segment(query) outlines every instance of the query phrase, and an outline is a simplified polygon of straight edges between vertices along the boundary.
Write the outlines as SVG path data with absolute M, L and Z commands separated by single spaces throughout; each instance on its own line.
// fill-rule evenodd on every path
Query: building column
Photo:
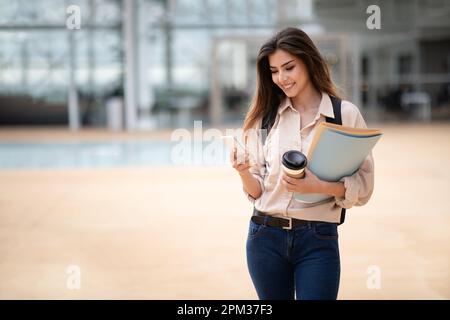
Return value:
M 135 79 L 136 79 L 137 61 L 136 56 L 136 31 L 137 17 L 135 7 L 137 5 L 137 1 L 131 0 L 123 0 L 122 4 L 123 6 L 123 23 L 122 21 L 124 44 L 124 85 L 125 120 L 126 130 L 132 130 L 136 128 L 137 114 L 137 87 Z
M 217 126 L 222 123 L 222 107 L 222 96 L 220 80 L 220 71 L 219 56 L 218 58 L 220 41 L 216 38 L 213 42 L 211 49 L 211 85 L 209 103 L 210 104 L 209 111 L 209 115 L 210 121 L 212 126 Z
M 80 117 L 78 97 L 75 74 L 76 66 L 75 60 L 76 60 L 75 38 L 74 40 L 76 30 L 68 30 L 69 34 L 68 36 L 69 44 L 69 76 L 68 99 L 68 114 L 69 130 L 76 131 L 80 129 Z

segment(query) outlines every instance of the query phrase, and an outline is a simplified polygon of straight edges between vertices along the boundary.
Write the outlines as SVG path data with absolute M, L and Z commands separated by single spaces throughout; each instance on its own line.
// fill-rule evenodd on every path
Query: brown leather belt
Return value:
M 298 219 L 294 219 L 289 217 L 284 218 L 272 217 L 263 212 L 260 211 L 254 208 L 254 214 L 251 218 L 252 221 L 258 224 L 281 228 L 283 229 L 290 230 L 294 227 L 307 225 L 312 222 L 310 221 Z

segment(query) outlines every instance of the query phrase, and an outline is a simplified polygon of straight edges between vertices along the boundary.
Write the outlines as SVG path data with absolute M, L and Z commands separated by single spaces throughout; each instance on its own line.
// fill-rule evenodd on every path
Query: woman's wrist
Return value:
M 249 170 L 250 169 L 245 169 L 241 171 L 238 171 L 238 172 L 241 177 L 245 177 L 250 175 L 251 174 Z
M 345 186 L 343 182 L 334 182 L 322 181 L 321 186 L 321 193 L 323 193 L 331 195 L 339 199 L 341 199 L 345 197 L 345 190 L 346 192 Z

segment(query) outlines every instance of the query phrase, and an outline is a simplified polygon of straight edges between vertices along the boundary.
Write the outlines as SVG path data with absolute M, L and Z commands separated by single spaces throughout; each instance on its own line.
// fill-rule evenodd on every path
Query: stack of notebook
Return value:
M 317 128 L 307 156 L 308 160 L 308 168 L 317 176 L 322 180 L 329 181 L 338 181 L 342 178 L 354 174 L 359 168 L 380 138 L 382 134 L 380 130 L 374 129 L 354 128 L 323 122 Z M 302 194 L 294 193 L 294 199 L 310 203 L 322 201 L 331 197 L 330 195 L 322 194 Z

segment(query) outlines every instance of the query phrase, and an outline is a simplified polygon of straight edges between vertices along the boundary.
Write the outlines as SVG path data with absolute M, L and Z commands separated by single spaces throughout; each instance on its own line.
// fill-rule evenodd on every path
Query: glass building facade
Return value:
M 366 28 L 368 2 L 359 0 L 327 2 L 318 0 L 37 0 L 0 0 L 0 124 L 67 124 L 73 109 L 81 126 L 106 126 L 111 116 L 107 106 L 112 97 L 118 97 L 121 102 L 119 110 L 121 126 L 130 129 L 148 129 L 172 126 L 187 126 L 196 118 L 214 124 L 242 120 L 255 86 L 255 60 L 260 44 L 277 30 L 285 26 L 299 26 L 310 34 L 329 63 L 335 81 L 347 97 L 368 112 L 387 111 L 394 98 L 396 90 L 424 91 L 432 105 L 442 105 L 448 102 L 450 47 L 449 3 L 441 1 L 374 1 L 382 9 L 383 26 L 379 31 Z M 75 13 L 71 6 L 79 9 L 79 28 L 69 28 Z

